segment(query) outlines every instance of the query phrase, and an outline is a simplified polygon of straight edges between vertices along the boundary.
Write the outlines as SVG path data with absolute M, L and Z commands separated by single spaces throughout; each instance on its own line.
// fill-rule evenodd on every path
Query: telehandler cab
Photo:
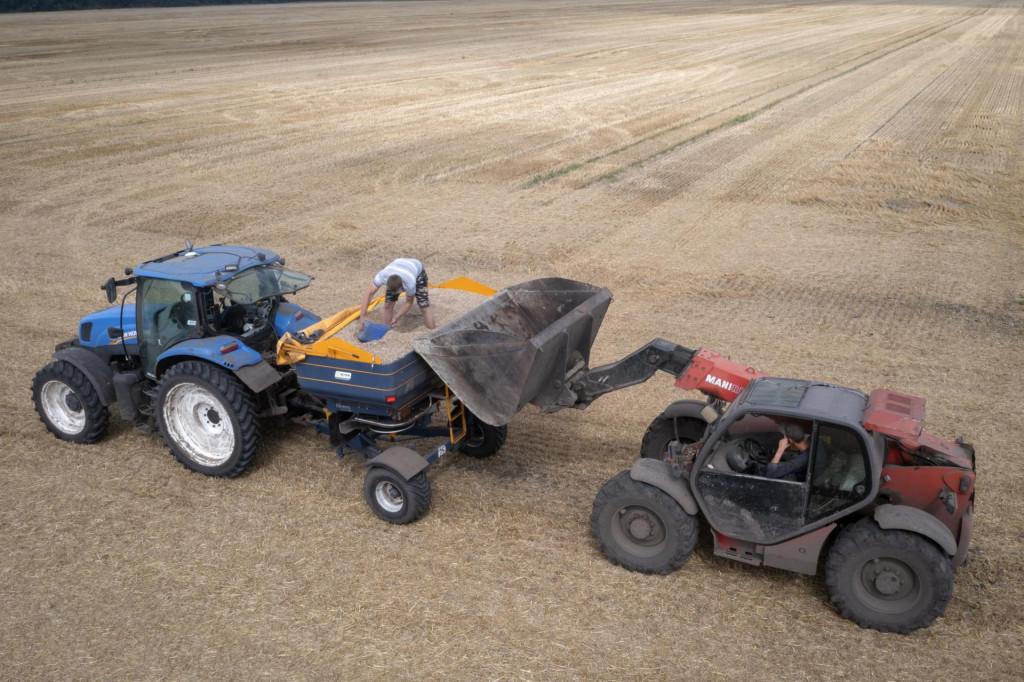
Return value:
M 701 349 L 678 377 L 677 386 L 705 391 L 710 401 L 679 400 L 651 423 L 641 443 L 641 460 L 608 481 L 596 496 L 591 517 L 592 532 L 608 559 L 628 569 L 648 573 L 668 573 L 684 563 L 695 547 L 700 517 L 710 526 L 716 555 L 754 565 L 762 565 L 814 575 L 823 559 L 827 588 L 840 613 L 863 627 L 904 634 L 929 625 L 944 612 L 953 592 L 953 570 L 966 560 L 972 532 L 975 476 L 974 449 L 961 439 L 951 443 L 923 433 L 925 400 L 879 388 L 871 393 L 818 382 L 768 377 Z M 810 440 L 805 465 L 789 478 L 773 478 L 765 464 L 780 444 L 780 427 L 797 424 Z

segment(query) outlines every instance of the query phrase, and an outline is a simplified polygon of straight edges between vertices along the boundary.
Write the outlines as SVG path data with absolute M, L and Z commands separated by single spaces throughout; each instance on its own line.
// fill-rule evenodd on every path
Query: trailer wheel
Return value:
M 863 627 L 885 632 L 908 633 L 927 626 L 944 613 L 953 592 L 952 568 L 948 557 L 935 545 L 919 535 L 906 531 L 881 529 L 870 519 L 863 519 L 845 529 L 837 539 L 826 562 L 825 577 L 830 596 L 842 615 Z
M 35 408 L 46 428 L 59 439 L 84 444 L 96 442 L 105 434 L 109 421 L 109 412 L 102 403 L 95 388 L 82 371 L 69 362 L 58 360 L 48 364 L 36 373 L 32 385 L 32 395 Z
M 679 504 L 665 492 L 651 485 L 633 480 L 629 471 L 623 471 L 607 482 L 596 496 L 591 517 L 592 533 L 599 543 L 601 550 L 612 562 L 630 570 L 646 573 L 666 574 L 681 566 L 689 557 L 696 544 L 698 533 L 698 519 L 685 512 Z
M 367 472 L 364 482 L 364 496 L 374 514 L 387 522 L 398 525 L 411 523 L 422 517 L 429 508 L 431 499 L 431 488 L 425 472 L 421 472 L 407 480 L 395 471 L 382 466 L 374 466 Z
M 242 473 L 255 455 L 259 444 L 259 433 L 253 397 L 246 387 L 230 373 L 218 367 L 200 361 L 184 361 L 170 368 L 160 380 L 156 398 L 156 422 L 165 444 L 180 463 L 192 471 L 215 477 L 235 477 Z
M 470 417 L 467 421 L 467 433 L 465 438 L 459 446 L 459 451 L 470 457 L 480 459 L 489 457 L 497 453 L 503 445 L 507 438 L 507 426 L 492 426 L 474 417 Z
M 662 460 L 666 458 L 669 443 L 677 438 L 681 444 L 686 445 L 697 441 L 702 438 L 706 425 L 702 420 L 691 417 L 671 417 L 663 413 L 652 421 L 645 433 L 641 442 L 641 457 Z

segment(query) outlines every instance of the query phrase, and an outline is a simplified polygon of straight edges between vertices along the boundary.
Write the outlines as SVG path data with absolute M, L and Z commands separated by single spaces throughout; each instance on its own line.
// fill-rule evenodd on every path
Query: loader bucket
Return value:
M 507 424 L 515 413 L 527 403 L 533 403 L 546 412 L 574 405 L 575 399 L 563 386 L 568 371 L 589 364 L 591 347 L 611 300 L 611 291 L 576 281 L 558 278 L 543 278 L 508 287 L 474 309 L 434 331 L 413 341 L 413 347 L 472 412 L 486 423 L 497 426 Z

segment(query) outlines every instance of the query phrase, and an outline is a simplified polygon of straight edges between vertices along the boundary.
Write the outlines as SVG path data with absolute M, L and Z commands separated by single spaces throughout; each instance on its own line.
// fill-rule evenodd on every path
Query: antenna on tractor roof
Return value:
M 198 228 L 195 236 L 193 240 L 186 239 L 185 242 L 187 252 L 193 252 L 193 241 L 198 241 L 202 230 L 213 206 L 210 206 L 204 214 L 203 218 Z

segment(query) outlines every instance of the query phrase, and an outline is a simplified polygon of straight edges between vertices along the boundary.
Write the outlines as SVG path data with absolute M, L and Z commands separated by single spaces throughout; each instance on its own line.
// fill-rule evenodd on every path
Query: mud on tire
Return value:
M 48 364 L 36 373 L 32 385 L 32 395 L 35 408 L 41 420 L 49 431 L 59 439 L 82 444 L 96 442 L 105 434 L 109 421 L 108 408 L 102 404 L 95 388 L 83 372 L 69 362 L 58 360 Z
M 600 490 L 595 500 L 591 517 L 591 529 L 603 552 L 612 562 L 630 570 L 646 573 L 666 574 L 681 566 L 690 556 L 697 542 L 699 524 L 697 518 L 686 513 L 678 503 L 666 493 L 651 485 L 633 480 L 629 471 L 623 471 L 607 482 Z
M 863 519 L 846 528 L 833 545 L 826 562 L 825 577 L 830 596 L 842 615 L 861 626 L 884 632 L 908 633 L 927 626 L 944 613 L 953 592 L 952 567 L 948 557 L 934 544 L 920 535 L 906 531 L 882 529 L 870 519 Z
M 165 444 L 183 466 L 193 471 L 215 477 L 234 477 L 240 474 L 255 456 L 259 443 L 259 432 L 254 401 L 250 392 L 236 377 L 221 368 L 200 361 L 184 361 L 172 367 L 161 377 L 157 391 L 155 415 L 158 428 Z

